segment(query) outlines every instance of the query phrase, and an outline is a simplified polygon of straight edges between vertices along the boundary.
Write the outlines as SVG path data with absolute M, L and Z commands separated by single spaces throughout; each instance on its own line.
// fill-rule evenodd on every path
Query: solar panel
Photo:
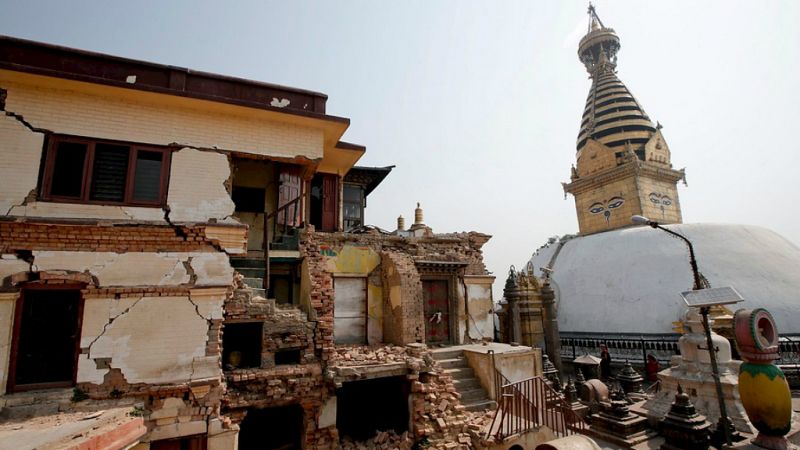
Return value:
M 707 289 L 686 291 L 681 293 L 684 302 L 690 307 L 702 307 L 738 303 L 744 300 L 742 296 L 732 287 L 722 287 L 718 288 L 711 288 Z

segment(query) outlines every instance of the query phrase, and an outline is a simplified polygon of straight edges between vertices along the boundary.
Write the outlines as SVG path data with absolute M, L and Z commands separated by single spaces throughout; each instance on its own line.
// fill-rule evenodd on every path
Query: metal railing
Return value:
M 564 398 L 551 387 L 543 377 L 538 376 L 515 382 L 511 382 L 502 374 L 495 370 L 495 386 L 499 388 L 497 395 L 498 408 L 487 434 L 487 439 L 493 438 L 497 441 L 501 441 L 507 437 L 538 429 L 543 426 L 549 427 L 558 438 L 584 432 L 586 428 L 585 422 L 574 412 Z
M 561 334 L 561 355 L 564 362 L 569 362 L 578 356 L 585 354 L 599 354 L 599 347 L 601 343 L 607 345 L 611 354 L 612 360 L 615 364 L 629 362 L 637 367 L 644 367 L 647 362 L 647 355 L 652 354 L 659 362 L 662 368 L 668 367 L 672 356 L 679 354 L 678 347 L 679 334 L 614 334 L 569 332 Z M 780 334 L 779 351 L 780 359 L 774 362 L 783 370 L 791 387 L 796 388 L 800 387 L 800 334 Z M 734 351 L 734 343 L 730 342 Z
M 298 213 L 298 204 L 302 197 L 302 193 L 301 195 L 281 206 L 272 212 L 263 216 L 263 248 L 265 273 L 262 282 L 263 289 L 269 291 L 269 280 L 270 276 L 269 263 L 269 252 L 271 241 L 269 222 L 270 219 L 275 218 L 273 225 L 272 236 L 277 236 L 278 224 L 279 220 L 277 220 L 279 214 L 283 213 L 283 219 L 281 224 L 283 227 L 282 235 L 286 233 L 290 226 L 293 228 L 299 226 Z M 291 216 L 289 212 L 291 208 Z

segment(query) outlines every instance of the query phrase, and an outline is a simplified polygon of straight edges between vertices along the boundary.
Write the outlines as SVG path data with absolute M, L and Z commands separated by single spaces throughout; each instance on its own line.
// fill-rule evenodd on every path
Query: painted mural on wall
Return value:
M 673 203 L 672 199 L 667 195 L 655 192 L 651 192 L 649 195 L 649 199 L 652 203 L 660 208 L 663 219 L 665 216 L 665 209 L 670 208 Z
M 599 214 L 603 214 L 606 220 L 607 224 L 611 225 L 610 224 L 610 219 L 612 214 L 614 210 L 620 207 L 624 204 L 625 200 L 621 197 L 616 196 L 607 200 L 599 202 L 596 202 L 589 206 L 589 212 L 594 215 Z

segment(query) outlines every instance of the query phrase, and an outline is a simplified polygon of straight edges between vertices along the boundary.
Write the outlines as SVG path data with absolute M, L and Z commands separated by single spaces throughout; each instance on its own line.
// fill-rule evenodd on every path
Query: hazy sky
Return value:
M 398 166 L 369 199 L 366 222 L 391 230 L 399 213 L 411 221 L 416 201 L 423 204 L 426 221 L 437 232 L 476 230 L 495 236 L 484 248 L 488 268 L 498 276 L 494 291 L 498 300 L 509 264 L 521 266 L 548 237 L 578 231 L 573 198 L 564 199 L 560 182 L 568 182 L 582 110 L 591 83 L 576 56 L 577 42 L 587 29 L 586 1 L 402 1 L 248 2 L 220 1 L 0 1 L 0 33 L 106 53 L 315 90 L 329 94 L 327 113 L 351 118 L 352 124 L 343 139 L 368 146 L 360 165 Z M 599 17 L 621 37 L 618 73 L 652 119 L 662 123 L 675 168 L 686 167 L 689 186 L 678 188 L 685 222 L 753 223 L 774 229 L 796 244 L 800 243 L 798 187 L 800 110 L 800 1 L 709 2 L 596 1 Z

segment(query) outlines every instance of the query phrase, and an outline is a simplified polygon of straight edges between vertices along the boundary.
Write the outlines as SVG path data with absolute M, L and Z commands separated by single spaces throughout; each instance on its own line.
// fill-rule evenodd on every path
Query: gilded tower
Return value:
M 565 192 L 574 195 L 579 224 L 580 234 L 591 234 L 630 225 L 631 215 L 640 214 L 662 223 L 681 223 L 682 219 L 676 183 L 685 178 L 685 172 L 672 169 L 669 148 L 662 134 L 660 125 L 654 125 L 641 106 L 616 74 L 617 54 L 621 43 L 613 29 L 603 26 L 593 7 L 589 5 L 589 32 L 580 41 L 578 55 L 588 72 L 592 82 L 583 115 L 577 142 L 576 165 L 572 167 L 571 182 L 563 184 Z

